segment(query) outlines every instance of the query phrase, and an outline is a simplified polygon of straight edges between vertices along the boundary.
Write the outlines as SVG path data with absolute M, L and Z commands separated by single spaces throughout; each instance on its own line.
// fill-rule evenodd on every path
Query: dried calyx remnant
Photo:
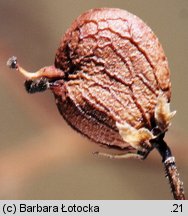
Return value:
M 175 113 L 170 111 L 171 84 L 170 83 L 168 62 L 161 46 L 157 38 L 149 27 L 140 19 L 136 16 L 120 9 L 106 8 L 88 10 L 75 20 L 62 39 L 56 54 L 54 66 L 45 67 L 36 72 L 26 72 L 18 63 L 16 57 L 9 58 L 8 66 L 21 72 L 27 78 L 25 85 L 27 92 L 32 93 L 45 91 L 47 89 L 52 90 L 59 110 L 64 119 L 76 130 L 97 143 L 113 148 L 121 150 L 123 154 L 114 155 L 102 153 L 97 154 L 115 158 L 128 158 L 132 157 L 144 160 L 153 149 L 157 149 L 161 155 L 163 163 L 165 167 L 166 175 L 169 179 L 173 194 L 175 199 L 184 199 L 183 183 L 179 180 L 179 176 L 174 159 L 169 148 L 163 139 L 166 132 Z

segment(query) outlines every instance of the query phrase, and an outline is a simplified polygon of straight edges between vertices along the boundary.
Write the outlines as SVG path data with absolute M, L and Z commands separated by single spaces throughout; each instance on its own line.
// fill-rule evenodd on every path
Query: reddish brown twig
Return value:
M 183 187 L 183 183 L 180 179 L 178 171 L 176 165 L 175 161 L 175 157 L 173 157 L 170 149 L 167 145 L 165 141 L 162 139 L 158 140 L 157 139 L 156 147 L 162 157 L 162 161 L 163 163 L 164 164 L 166 177 L 168 178 L 171 189 L 172 192 L 175 200 L 185 200 L 184 190 Z
M 163 163 L 165 168 L 166 177 L 168 178 L 171 189 L 175 200 L 185 200 L 184 190 L 183 187 L 183 183 L 180 179 L 178 171 L 176 166 L 175 159 L 175 158 L 171 156 L 172 157 L 167 158 Z

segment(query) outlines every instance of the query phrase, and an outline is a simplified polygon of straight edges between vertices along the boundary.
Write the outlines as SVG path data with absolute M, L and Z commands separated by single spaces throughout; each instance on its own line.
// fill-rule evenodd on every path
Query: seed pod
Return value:
M 26 72 L 17 62 L 16 57 L 10 58 L 7 63 L 11 68 L 19 70 L 27 79 L 25 83 L 26 90 L 30 93 L 41 92 L 47 89 L 51 89 L 55 97 L 56 103 L 61 114 L 64 118 L 74 129 L 96 142 L 114 148 L 120 149 L 125 152 L 121 155 L 112 155 L 101 153 L 99 154 L 113 158 L 123 158 L 134 157 L 144 159 L 154 147 L 157 149 L 162 157 L 165 168 L 173 193 L 175 199 L 185 199 L 182 183 L 179 178 L 174 159 L 169 148 L 163 139 L 166 132 L 170 126 L 170 122 L 175 113 L 170 111 L 170 106 L 171 86 L 169 76 L 170 74 L 167 59 L 161 46 L 157 38 L 149 27 L 140 19 L 136 16 L 120 9 L 101 8 L 89 10 L 77 18 L 65 34 L 56 53 L 55 62 L 54 66 L 45 67 L 34 73 Z
M 159 125 L 159 116 L 162 115 L 162 122 L 167 112 L 155 108 L 161 105 L 163 110 L 170 100 L 171 88 L 169 77 L 169 69 L 167 61 L 162 48 L 157 38 L 149 27 L 140 19 L 124 10 L 116 9 L 103 8 L 90 10 L 78 17 L 67 31 L 64 36 L 57 51 L 55 59 L 55 66 L 45 67 L 35 73 L 29 73 L 19 66 L 16 67 L 28 78 L 35 82 L 31 86 L 34 90 L 30 88 L 29 93 L 33 93 L 42 89 L 36 87 L 39 82 L 41 87 L 41 80 L 36 82 L 36 79 L 48 78 L 49 85 L 54 94 L 56 99 L 56 103 L 61 114 L 68 123 L 75 129 L 92 140 L 98 143 L 130 150 L 136 149 L 143 150 L 138 145 L 146 142 L 154 137 L 151 131 Z M 171 116 L 167 122 L 165 127 L 161 128 L 160 133 L 165 131 L 168 127 Z M 13 58 L 13 66 L 15 69 L 15 58 Z M 137 135 L 137 139 L 134 135 L 141 129 Z M 25 89 L 28 89 L 28 82 Z M 43 91 L 46 89 L 43 84 Z M 154 116 L 156 112 L 158 116 Z

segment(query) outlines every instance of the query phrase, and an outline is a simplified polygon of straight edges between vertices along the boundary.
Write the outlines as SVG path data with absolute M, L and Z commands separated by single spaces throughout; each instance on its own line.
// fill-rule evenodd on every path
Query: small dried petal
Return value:
M 171 112 L 170 109 L 170 103 L 168 103 L 166 97 L 164 95 L 160 95 L 158 98 L 155 110 L 155 116 L 154 114 L 156 122 L 156 123 L 160 129 L 160 130 L 165 132 L 169 127 L 171 123 L 172 118 L 173 118 L 176 113 L 176 111 Z
M 129 143 L 132 147 L 138 150 L 143 151 L 143 144 L 145 144 L 149 143 L 150 140 L 155 138 L 155 137 L 148 129 L 144 128 L 136 129 L 127 123 L 122 124 L 116 123 L 116 125 L 119 130 L 119 132 L 125 142 Z

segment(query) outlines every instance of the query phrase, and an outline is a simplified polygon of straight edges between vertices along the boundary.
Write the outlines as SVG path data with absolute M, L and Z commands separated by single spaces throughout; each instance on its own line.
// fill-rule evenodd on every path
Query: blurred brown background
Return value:
M 28 95 L 25 91 L 23 85 L 24 79 L 14 71 L 9 70 L 6 66 L 7 59 L 12 55 L 16 55 L 23 66 L 29 70 L 36 70 L 43 66 L 53 64 L 55 52 L 62 35 L 74 19 L 85 10 L 97 7 L 118 7 L 129 11 L 139 16 L 152 28 L 159 38 L 164 48 L 170 64 L 173 91 L 171 107 L 177 110 L 177 114 L 169 131 L 166 138 L 174 153 L 185 188 L 188 193 L 188 145 L 187 141 L 188 109 L 187 95 L 188 87 L 188 59 L 188 0 L 133 0 L 129 1 L 121 0 L 89 0 L 78 1 L 74 0 L 40 0 L 36 1 L 24 0 L 0 0 L 0 7 L 0 199 L 171 199 L 172 197 L 169 191 L 169 187 L 165 178 L 161 159 L 157 152 L 152 152 L 146 161 L 142 162 L 133 160 L 123 161 L 95 157 L 92 152 L 104 149 L 82 137 L 70 128 L 60 116 L 55 105 L 53 96 L 49 91 L 42 94 Z

